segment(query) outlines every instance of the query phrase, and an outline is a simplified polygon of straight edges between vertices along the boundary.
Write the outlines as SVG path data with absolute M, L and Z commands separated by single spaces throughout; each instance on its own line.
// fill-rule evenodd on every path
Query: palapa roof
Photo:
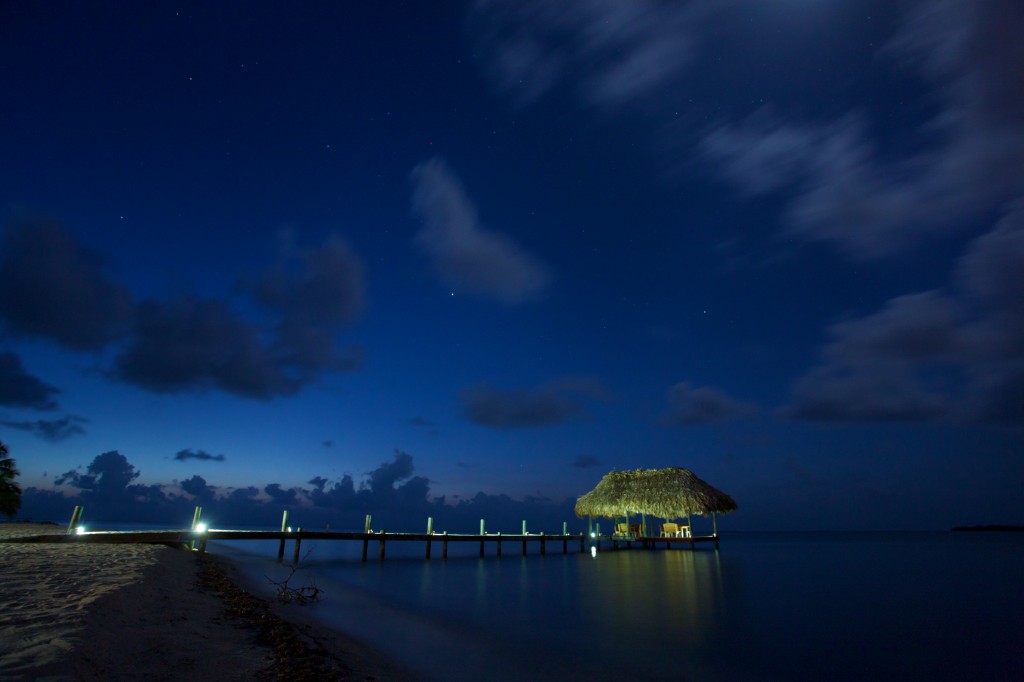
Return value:
M 605 476 L 592 491 L 578 498 L 575 510 L 578 517 L 589 516 L 615 517 L 630 514 L 643 514 L 665 518 L 676 518 L 694 514 L 725 513 L 736 510 L 737 506 L 733 498 L 707 483 L 688 470 L 676 467 L 661 469 L 643 469 L 624 471 L 612 471 Z

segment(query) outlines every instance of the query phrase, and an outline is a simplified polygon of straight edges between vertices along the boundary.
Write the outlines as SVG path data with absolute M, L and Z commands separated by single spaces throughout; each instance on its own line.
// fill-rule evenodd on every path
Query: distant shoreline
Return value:
M 994 531 L 1009 532 L 1024 532 L 1024 525 L 1010 525 L 988 524 L 986 525 L 962 526 L 953 527 L 952 531 L 977 532 L 990 532 Z

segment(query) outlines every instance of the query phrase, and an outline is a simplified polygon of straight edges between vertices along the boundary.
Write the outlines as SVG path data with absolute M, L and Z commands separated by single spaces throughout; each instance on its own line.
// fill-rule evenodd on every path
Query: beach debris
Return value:
M 325 645 L 324 638 L 311 631 L 304 631 L 272 613 L 269 603 L 238 587 L 227 575 L 224 569 L 211 557 L 204 555 L 200 560 L 199 588 L 219 593 L 225 604 L 225 610 L 230 618 L 255 631 L 257 643 L 268 649 L 268 666 L 257 675 L 259 680 L 282 680 L 290 682 L 346 682 L 356 679 L 351 668 Z
M 289 566 L 290 570 L 287 576 L 281 581 L 276 581 L 265 575 L 268 582 L 275 586 L 278 601 L 285 603 L 293 602 L 303 604 L 318 601 L 323 598 L 320 590 L 308 575 L 304 583 L 300 586 L 296 587 L 290 584 L 298 569 L 298 561 Z M 309 556 L 311 549 L 303 557 L 303 562 Z

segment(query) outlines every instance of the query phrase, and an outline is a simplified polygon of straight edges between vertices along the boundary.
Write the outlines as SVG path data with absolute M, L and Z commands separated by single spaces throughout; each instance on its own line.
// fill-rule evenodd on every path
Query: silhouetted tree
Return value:
M 20 473 L 15 467 L 15 460 L 7 457 L 9 449 L 0 441 L 0 512 L 10 518 L 15 516 L 21 505 L 21 489 L 13 480 Z

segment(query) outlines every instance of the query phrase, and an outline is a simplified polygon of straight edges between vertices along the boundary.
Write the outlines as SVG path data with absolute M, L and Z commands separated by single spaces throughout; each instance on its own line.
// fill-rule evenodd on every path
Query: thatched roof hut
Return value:
M 668 519 L 689 516 L 693 514 L 725 513 L 736 510 L 737 506 L 733 498 L 702 480 L 689 470 L 675 467 L 660 469 L 612 471 L 603 478 L 593 490 L 578 499 L 575 510 L 578 517 L 591 516 L 617 517 L 632 514 L 644 514 Z

